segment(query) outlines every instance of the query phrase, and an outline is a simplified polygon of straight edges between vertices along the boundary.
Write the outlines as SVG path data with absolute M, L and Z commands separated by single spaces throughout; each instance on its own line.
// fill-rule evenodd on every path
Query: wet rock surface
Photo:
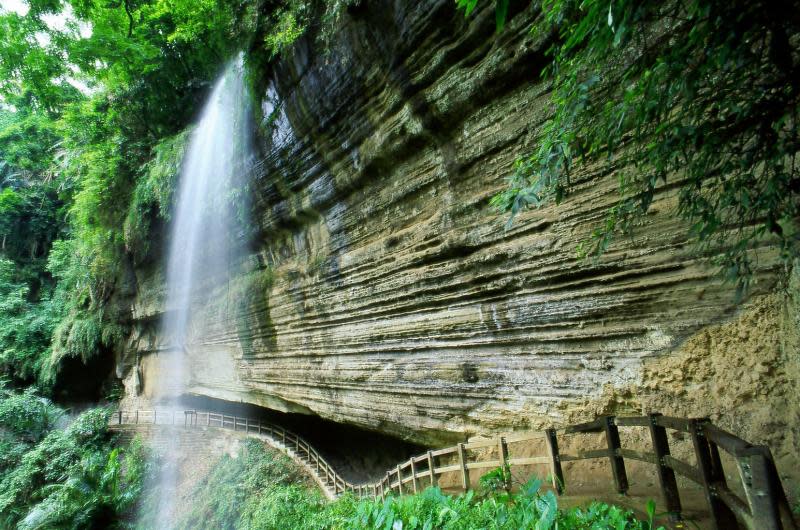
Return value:
M 700 349 L 705 327 L 735 319 L 776 286 L 774 251 L 764 247 L 751 300 L 737 305 L 732 287 L 721 283 L 704 255 L 699 257 L 686 242 L 687 229 L 675 216 L 676 192 L 672 184 L 660 190 L 648 219 L 632 235 L 619 238 L 598 262 L 578 260 L 576 250 L 617 197 L 617 178 L 588 166 L 574 176 L 574 193 L 564 203 L 521 214 L 510 229 L 487 201 L 502 188 L 516 158 L 533 148 L 533 136 L 550 112 L 548 85 L 539 80 L 548 44 L 529 35 L 533 11 L 514 12 L 505 31 L 495 36 L 491 8 L 466 21 L 448 0 L 418 2 L 371 2 L 346 16 L 328 54 L 315 53 L 307 39 L 263 77 L 262 163 L 252 186 L 256 227 L 250 255 L 232 284 L 198 293 L 187 354 L 191 364 L 188 386 L 191 393 L 319 416 L 429 445 L 443 444 L 478 434 L 563 424 L 580 416 L 632 408 L 608 395 L 643 395 L 639 409 L 663 404 L 678 411 L 715 417 L 735 416 L 742 403 L 769 404 L 785 395 L 774 380 L 798 375 L 781 368 L 795 346 L 780 339 L 788 325 L 781 302 L 746 332 L 752 337 L 762 336 L 781 356 L 765 358 L 765 368 L 742 366 L 739 387 L 715 384 L 716 376 L 733 368 L 724 362 L 708 364 L 709 354 L 725 360 L 726 340 Z M 137 324 L 124 360 L 129 399 L 146 398 L 159 371 L 158 316 L 164 311 L 160 272 L 156 267 L 138 273 L 139 294 L 133 311 Z M 742 419 L 756 438 L 776 426 L 756 416 Z M 704 396 L 683 396 L 675 387 L 701 388 Z M 670 406 L 683 398 L 698 405 Z

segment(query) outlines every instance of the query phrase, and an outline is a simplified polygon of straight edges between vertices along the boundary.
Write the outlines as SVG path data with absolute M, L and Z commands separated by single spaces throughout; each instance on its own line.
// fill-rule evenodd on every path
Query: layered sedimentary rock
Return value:
M 706 256 L 699 256 L 686 242 L 687 227 L 676 218 L 674 187 L 662 188 L 647 219 L 632 235 L 619 238 L 598 262 L 578 259 L 576 250 L 617 197 L 617 178 L 588 166 L 575 176 L 573 193 L 565 202 L 520 215 L 509 229 L 487 201 L 502 188 L 516 158 L 532 149 L 534 135 L 550 112 L 548 85 L 540 80 L 547 42 L 529 35 L 533 10 L 514 13 L 505 31 L 496 35 L 491 8 L 466 21 L 450 0 L 416 2 L 369 1 L 345 16 L 327 54 L 315 54 L 311 38 L 297 44 L 291 55 L 263 74 L 261 165 L 252 187 L 258 233 L 239 278 L 224 288 L 198 294 L 190 358 L 190 392 L 312 414 L 435 445 L 480 432 L 532 428 L 602 412 L 672 406 L 675 388 L 701 377 L 711 382 L 724 363 L 702 373 L 685 369 L 685 359 L 712 353 L 680 346 L 708 326 L 735 319 L 753 303 L 737 306 L 731 285 L 721 284 Z M 139 295 L 134 311 L 137 321 L 124 366 L 136 365 L 128 377 L 147 396 L 149 380 L 157 377 L 162 278 L 152 270 L 139 272 Z M 745 402 L 768 403 L 780 398 L 787 382 L 768 369 L 752 374 Z M 762 253 L 753 298 L 775 288 L 774 261 L 768 248 Z M 693 414 L 730 416 L 741 402 L 723 396 L 690 408 Z M 773 294 L 768 341 L 784 334 L 783 299 Z M 795 345 L 770 344 L 773 366 L 785 366 Z M 773 429 L 761 419 L 744 420 L 755 438 Z M 784 426 L 797 419 L 793 408 L 790 417 L 774 420 Z M 754 336 L 766 331 L 759 326 L 749 331 Z M 651 397 L 636 401 L 640 391 Z

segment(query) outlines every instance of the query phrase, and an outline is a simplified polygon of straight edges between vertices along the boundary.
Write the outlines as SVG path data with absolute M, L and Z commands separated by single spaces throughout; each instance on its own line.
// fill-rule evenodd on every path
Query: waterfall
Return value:
M 186 392 L 189 379 L 187 357 L 194 344 L 203 344 L 204 332 L 200 323 L 194 323 L 192 308 L 202 307 L 210 296 L 229 281 L 241 255 L 242 228 L 246 222 L 242 217 L 247 210 L 243 182 L 253 159 L 251 144 L 248 100 L 244 80 L 243 57 L 239 56 L 227 66 L 215 84 L 191 137 L 183 160 L 172 221 L 166 272 L 166 305 L 161 324 L 162 347 L 159 352 L 159 371 L 152 398 L 155 403 L 177 400 Z M 181 457 L 175 447 L 167 447 L 165 456 L 167 460 L 161 468 L 159 480 L 160 495 L 156 528 L 169 528 L 172 524 L 178 479 L 175 464 Z

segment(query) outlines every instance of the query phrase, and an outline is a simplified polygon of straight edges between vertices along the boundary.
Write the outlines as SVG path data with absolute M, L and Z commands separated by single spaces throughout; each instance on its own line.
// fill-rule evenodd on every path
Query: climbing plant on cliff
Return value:
M 715 256 L 727 276 L 745 288 L 751 275 L 756 247 L 765 241 L 777 242 L 785 260 L 797 256 L 800 248 L 800 169 L 798 165 L 798 101 L 800 90 L 800 10 L 797 2 L 706 0 L 652 2 L 641 0 L 545 0 L 532 32 L 549 34 L 551 62 L 542 75 L 552 82 L 553 116 L 538 130 L 537 149 L 516 161 L 509 188 L 493 198 L 493 204 L 514 216 L 525 208 L 563 201 L 587 180 L 575 169 L 590 160 L 619 179 L 619 196 L 608 208 L 604 222 L 593 231 L 579 250 L 584 255 L 602 255 L 616 234 L 628 232 L 650 209 L 659 190 L 677 189 L 679 215 L 689 222 L 690 234 L 702 252 Z M 457 0 L 468 11 L 477 0 Z M 506 17 L 497 3 L 499 26 Z

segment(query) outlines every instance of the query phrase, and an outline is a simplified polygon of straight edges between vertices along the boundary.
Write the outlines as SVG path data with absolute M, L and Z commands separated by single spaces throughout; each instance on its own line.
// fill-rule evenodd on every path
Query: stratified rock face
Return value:
M 675 190 L 665 189 L 657 196 L 649 220 L 630 237 L 621 237 L 597 264 L 577 259 L 576 249 L 617 197 L 616 178 L 588 168 L 575 177 L 574 193 L 565 202 L 521 215 L 509 230 L 487 203 L 502 188 L 516 158 L 533 148 L 532 138 L 549 113 L 548 86 L 539 79 L 547 45 L 528 34 L 534 12 L 516 12 L 503 32 L 495 35 L 492 7 L 467 21 L 450 0 L 395 2 L 374 0 L 346 15 L 328 55 L 313 55 L 306 41 L 271 71 L 262 109 L 271 128 L 263 137 L 264 168 L 253 187 L 258 234 L 243 275 L 226 290 L 199 294 L 189 359 L 191 392 L 316 414 L 425 443 L 440 443 L 480 432 L 528 428 L 575 419 L 576 405 L 601 401 L 611 387 L 636 392 L 646 364 L 675 355 L 675 347 L 701 329 L 735 315 L 734 294 L 685 243 L 686 227 L 675 219 Z M 130 344 L 142 357 L 143 393 L 158 370 L 158 337 L 148 325 L 160 312 L 157 274 L 141 276 L 142 289 L 135 312 L 141 323 Z M 658 393 L 657 375 L 647 371 L 648 397 Z M 707 414 L 726 413 L 724 400 L 709 403 Z M 770 275 L 764 272 L 756 290 L 771 289 Z M 770 373 L 762 373 L 753 384 L 771 387 Z M 767 250 L 760 263 L 766 269 L 772 264 Z M 671 369 L 670 384 L 683 376 Z

